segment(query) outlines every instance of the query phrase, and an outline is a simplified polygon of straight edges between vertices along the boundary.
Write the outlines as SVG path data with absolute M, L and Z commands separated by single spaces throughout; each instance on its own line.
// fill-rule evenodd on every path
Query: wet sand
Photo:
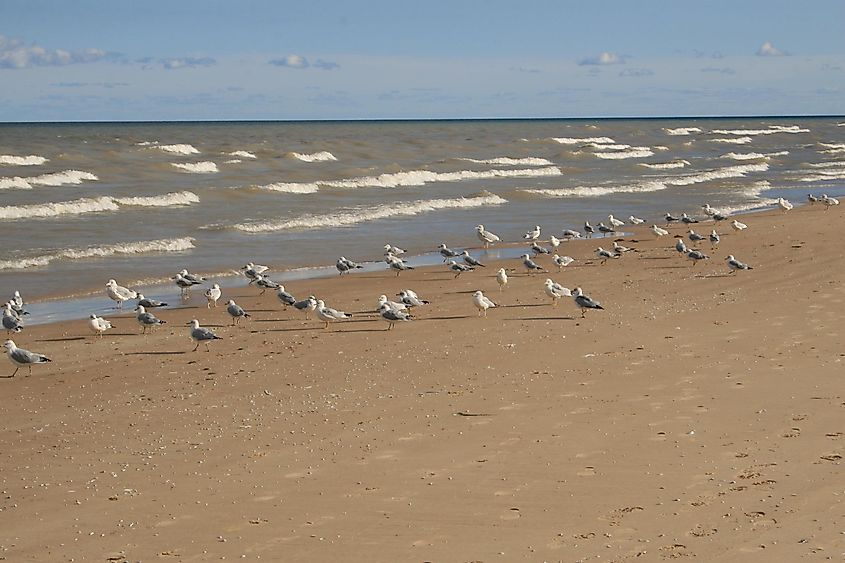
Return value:
M 640 250 L 600 265 L 592 252 L 612 240 L 563 243 L 576 262 L 560 273 L 525 275 L 516 259 L 501 264 L 515 270 L 506 291 L 498 292 L 494 264 L 456 279 L 442 266 L 395 275 L 389 271 L 286 283 L 297 297 L 312 293 L 355 317 L 325 330 L 321 322 L 280 306 L 273 294 L 248 287 L 226 292 L 253 316 L 233 328 L 224 306 L 208 311 L 200 291 L 183 308 L 159 313 L 168 324 L 143 337 L 133 317 L 112 319 L 117 329 L 95 339 L 83 320 L 31 327 L 14 339 L 20 347 L 52 356 L 54 362 L 0 381 L 1 452 L 0 559 L 11 561 L 200 561 L 213 560 L 326 561 L 646 561 L 693 557 L 700 561 L 784 561 L 841 559 L 845 550 L 842 466 L 845 399 L 842 391 L 845 260 L 838 239 L 845 211 L 818 205 L 744 216 L 749 229 L 735 234 L 725 222 L 716 227 L 724 234 L 719 249 L 702 248 L 712 258 L 695 266 L 673 250 L 674 240 L 637 227 L 622 243 Z M 391 295 L 409 287 L 433 303 L 390 331 L 373 311 L 379 294 Z M 570 288 L 580 286 L 606 308 L 582 317 L 570 298 L 553 307 L 541 289 L 547 276 Z M 185 324 L 194 317 L 224 338 L 195 353 Z M 500 306 L 479 319 L 470 294 L 482 288 Z M 730 252 L 755 269 L 729 274 L 723 258 Z

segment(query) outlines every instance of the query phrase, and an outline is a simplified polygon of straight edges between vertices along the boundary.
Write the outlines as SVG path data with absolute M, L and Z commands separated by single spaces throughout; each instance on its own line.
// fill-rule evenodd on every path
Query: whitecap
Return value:
M 720 158 L 737 160 L 741 161 L 748 160 L 770 159 L 771 157 L 788 155 L 789 151 L 778 151 L 780 152 L 766 153 L 739 153 L 731 152 L 721 156 Z
M 815 163 L 807 163 L 807 166 L 814 168 L 829 168 L 834 167 L 845 166 L 845 161 L 827 161 L 829 162 Z
M 629 185 L 607 186 L 599 186 L 595 187 L 581 186 L 570 188 L 533 189 L 521 189 L 522 192 L 545 197 L 556 198 L 579 197 L 596 197 L 608 195 L 616 193 L 642 193 L 658 191 L 666 189 L 668 186 L 664 183 L 660 181 L 649 181 Z
M 208 161 L 201 161 L 203 162 L 191 163 L 170 163 L 175 167 L 189 173 L 200 173 L 204 174 L 209 173 L 215 173 L 219 171 L 218 167 L 214 162 Z
M 288 153 L 290 157 L 306 162 L 317 162 L 336 161 L 337 159 L 331 152 L 325 151 L 321 151 L 310 154 L 306 154 L 295 152 Z
M 195 248 L 195 239 L 188 237 L 167 239 L 121 243 L 103 246 L 64 249 L 46 254 L 22 257 L 6 260 L 0 260 L 0 270 L 13 270 L 47 266 L 52 262 L 58 260 L 75 260 L 106 257 L 118 254 L 123 255 L 175 252 L 183 252 Z
M 638 165 L 652 169 L 661 170 L 673 169 L 682 168 L 691 164 L 686 160 L 672 160 L 674 161 L 659 163 L 638 163 Z
M 107 196 L 92 198 L 83 198 L 69 201 L 15 206 L 0 206 L 0 219 L 18 219 L 41 218 L 83 214 L 99 212 L 111 212 L 120 210 L 120 206 L 153 207 L 163 207 L 188 205 L 198 202 L 199 198 L 191 192 L 176 192 L 160 196 L 119 198 Z
M 634 147 L 629 150 L 624 150 L 616 152 L 597 152 L 593 153 L 596 157 L 604 159 L 618 159 L 639 158 L 643 158 L 653 156 L 654 152 L 647 147 Z
M 798 178 L 797 181 L 804 182 L 821 182 L 826 181 L 841 180 L 845 179 L 845 170 L 834 168 L 828 168 L 824 169 L 820 169 L 812 174 Z
M 746 144 L 751 142 L 753 138 L 746 136 L 742 137 L 732 138 L 719 138 L 707 139 L 711 142 L 729 144 Z
M 200 151 L 193 146 L 189 144 L 174 144 L 170 145 L 153 145 L 157 148 L 163 151 L 174 154 L 185 155 L 200 154 Z
M 663 181 L 672 185 L 681 186 L 721 179 L 743 177 L 752 172 L 760 172 L 767 171 L 770 166 L 766 163 L 751 164 L 739 165 L 716 169 L 689 175 L 665 178 Z
M 31 189 L 35 186 L 40 185 L 54 187 L 69 184 L 80 184 L 85 181 L 96 181 L 100 178 L 91 173 L 77 170 L 67 170 L 62 172 L 52 173 L 28 177 L 6 177 L 0 178 L 0 189 Z
M 258 157 L 253 153 L 242 150 L 238 150 L 228 153 L 229 156 L 235 156 L 233 157 L 244 158 L 255 159 Z
M 23 156 L 5 155 L 0 155 L 0 165 L 28 166 L 41 165 L 48 161 L 47 158 L 36 155 Z
M 508 157 L 496 157 L 498 158 L 484 159 L 460 158 L 456 159 L 480 164 L 484 164 L 508 166 L 546 166 L 553 165 L 553 163 L 545 158 L 533 157 L 514 158 Z
M 320 189 L 317 183 L 274 183 L 273 184 L 254 186 L 255 188 L 264 190 L 289 193 L 306 194 L 315 193 Z
M 580 138 L 558 137 L 553 137 L 552 140 L 561 144 L 583 144 L 587 143 L 610 144 L 617 142 L 613 139 L 608 137 L 586 137 Z
M 501 205 L 508 202 L 504 198 L 492 194 L 476 197 L 422 200 L 400 203 L 386 204 L 374 207 L 368 206 L 361 206 L 330 213 L 315 215 L 305 215 L 295 218 L 281 221 L 246 223 L 231 225 L 210 225 L 203 228 L 209 229 L 230 229 L 248 233 L 263 233 L 288 230 L 306 230 L 327 229 L 352 226 L 361 223 L 403 216 L 411 216 L 439 210 L 472 208 Z
M 680 127 L 678 128 L 666 128 L 662 129 L 669 135 L 676 136 L 682 136 L 689 135 L 693 133 L 699 133 L 703 130 L 697 127 Z
M 114 201 L 120 205 L 148 207 L 165 207 L 187 205 L 200 202 L 200 198 L 192 192 L 188 191 L 170 193 L 158 196 L 114 197 Z
M 793 134 L 810 132 L 810 130 L 805 128 L 801 128 L 795 125 L 791 126 L 783 126 L 773 125 L 766 129 L 731 129 L 733 130 L 720 129 L 714 130 L 710 133 L 719 134 L 725 134 L 742 136 L 757 135 L 768 135 L 780 133 L 788 133 Z

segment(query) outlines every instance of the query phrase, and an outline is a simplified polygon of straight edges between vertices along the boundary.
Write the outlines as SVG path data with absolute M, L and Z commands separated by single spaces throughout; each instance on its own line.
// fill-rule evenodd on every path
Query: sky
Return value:
M 96 121 L 386 119 L 808 115 L 845 114 L 845 0 L 668 0 L 534 1 L 530 0 L 322 1 L 316 2 L 256 1 L 0 0 L 0 121 Z

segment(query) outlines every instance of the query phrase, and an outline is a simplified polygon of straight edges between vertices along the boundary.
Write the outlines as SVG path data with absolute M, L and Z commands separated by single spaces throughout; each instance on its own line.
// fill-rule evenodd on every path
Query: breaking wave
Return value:
M 444 209 L 464 209 L 500 205 L 508 202 L 505 199 L 493 194 L 474 197 L 443 199 L 420 200 L 403 203 L 387 204 L 374 207 L 356 207 L 336 212 L 317 215 L 304 215 L 293 219 L 269 222 L 245 223 L 230 225 L 208 225 L 205 229 L 230 229 L 248 233 L 263 233 L 288 230 L 317 229 L 327 229 L 352 226 L 361 223 L 402 216 L 411 216 Z
M 624 150 L 612 152 L 603 152 L 601 151 L 593 153 L 596 157 L 604 159 L 617 159 L 640 158 L 644 158 L 655 155 L 654 153 L 649 147 L 634 147 L 629 150 Z
M 721 129 L 713 130 L 712 133 L 717 134 L 723 134 L 743 136 L 756 135 L 767 135 L 779 133 L 789 133 L 793 134 L 798 133 L 806 133 L 811 131 L 805 128 L 801 128 L 795 125 L 791 126 L 782 126 L 774 125 L 769 127 L 766 129 L 737 129 L 729 130 Z
M 201 161 L 203 162 L 191 163 L 170 163 L 175 167 L 189 173 L 200 173 L 204 174 L 209 173 L 215 173 L 219 171 L 218 167 L 214 162 L 208 161 Z
M 4 155 L 0 155 L 0 165 L 28 166 L 39 165 L 43 164 L 49 160 L 47 158 L 36 155 L 23 156 Z
M 714 180 L 732 178 L 742 177 L 751 172 L 761 172 L 769 170 L 769 165 L 765 163 L 751 164 L 739 165 L 716 169 L 690 175 L 667 178 L 663 180 L 668 184 L 679 186 L 695 184 Z
M 822 168 L 811 174 L 798 178 L 797 181 L 804 182 L 816 182 L 837 180 L 841 180 L 845 179 L 845 169 L 833 168 Z
M 751 142 L 753 138 L 746 136 L 742 137 L 732 138 L 717 138 L 709 139 L 710 142 L 722 143 L 727 144 L 746 144 Z
M 787 151 L 778 151 L 780 152 L 766 153 L 739 153 L 731 152 L 721 156 L 720 158 L 727 159 L 731 159 L 740 161 L 751 160 L 768 159 L 775 156 L 784 156 L 790 153 Z
M 200 151 L 193 146 L 189 144 L 183 144 L 161 145 L 153 143 L 150 145 L 163 151 L 174 154 L 185 155 L 200 154 Z
M 497 157 L 499 158 L 484 159 L 460 158 L 456 159 L 459 160 L 481 164 L 499 165 L 506 166 L 548 166 L 554 164 L 550 161 L 544 158 L 534 157 L 515 158 L 507 157 Z
M 0 189 L 33 189 L 34 186 L 39 185 L 55 187 L 67 184 L 80 184 L 85 181 L 97 181 L 98 177 L 92 173 L 75 170 L 68 170 L 62 172 L 46 174 L 29 177 L 6 177 L 0 178 Z
M 253 153 L 242 150 L 239 150 L 231 152 L 227 155 L 242 158 L 246 158 L 255 159 L 258 157 Z
M 195 248 L 194 239 L 189 237 L 167 239 L 121 243 L 103 246 L 65 249 L 41 255 L 21 257 L 7 260 L 0 260 L 0 270 L 15 270 L 46 266 L 57 260 L 75 260 L 106 257 L 114 255 L 124 255 L 173 252 L 181 252 Z
M 287 153 L 291 157 L 306 162 L 319 162 L 334 161 L 338 160 L 331 152 L 325 151 L 321 151 L 310 154 L 306 154 L 294 152 Z
M 661 170 L 673 169 L 682 168 L 691 164 L 686 160 L 675 160 L 670 162 L 660 163 L 639 163 L 638 165 L 652 169 Z
M 577 144 L 594 143 L 603 144 L 610 144 L 615 143 L 614 139 L 607 137 L 590 137 L 578 138 L 558 137 L 554 137 L 552 140 L 561 144 L 568 144 L 566 145 Z
M 650 181 L 630 185 L 587 187 L 560 188 L 554 189 L 522 189 L 521 192 L 553 198 L 576 197 L 597 197 L 617 193 L 641 193 L 658 191 L 666 189 L 668 187 L 665 183 L 658 181 Z
M 679 128 L 666 128 L 662 129 L 669 135 L 676 136 L 689 135 L 693 133 L 699 133 L 703 130 L 697 127 L 681 127 Z
M 107 196 L 92 198 L 83 198 L 71 201 L 15 206 L 0 206 L 0 219 L 17 219 L 40 218 L 85 214 L 89 213 L 118 211 L 123 206 L 146 207 L 164 207 L 188 205 L 199 202 L 199 198 L 191 192 L 186 191 L 166 194 L 161 196 L 120 198 Z

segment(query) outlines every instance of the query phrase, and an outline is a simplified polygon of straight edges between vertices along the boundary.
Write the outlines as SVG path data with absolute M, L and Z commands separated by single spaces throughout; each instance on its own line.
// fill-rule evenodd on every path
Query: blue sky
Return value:
M 1 0 L 0 13 L 0 121 L 427 118 L 845 114 L 845 2 L 840 0 L 796 2 L 751 0 L 714 1 L 446 1 L 292 2 L 276 1 L 77 1 Z

